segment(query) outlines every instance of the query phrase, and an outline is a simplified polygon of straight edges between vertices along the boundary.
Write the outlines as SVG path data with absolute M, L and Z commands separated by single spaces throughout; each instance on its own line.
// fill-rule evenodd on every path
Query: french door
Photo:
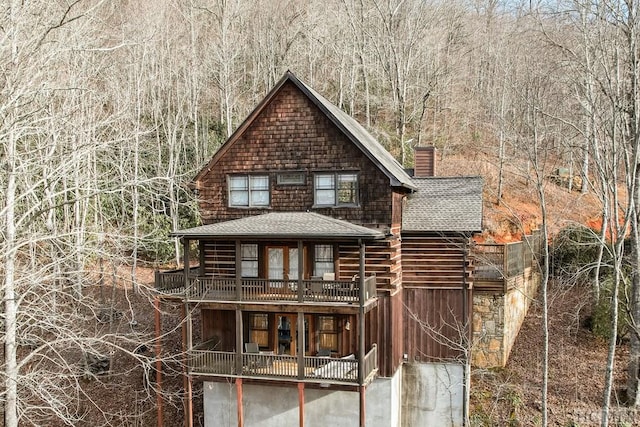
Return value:
M 277 353 L 294 356 L 298 354 L 301 341 L 300 331 L 298 329 L 297 314 L 293 313 L 281 313 L 276 315 L 276 333 L 278 338 L 277 343 Z M 309 355 L 315 347 L 313 340 L 314 339 L 313 328 L 313 315 L 304 315 L 304 351 L 305 355 Z
M 298 280 L 299 275 L 298 256 L 298 247 L 278 246 L 267 246 L 267 264 L 268 278 L 272 287 L 280 287 L 284 286 L 284 281 L 293 281 Z

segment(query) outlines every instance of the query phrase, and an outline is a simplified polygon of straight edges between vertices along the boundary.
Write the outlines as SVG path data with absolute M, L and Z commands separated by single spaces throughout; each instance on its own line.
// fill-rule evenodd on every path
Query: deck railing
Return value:
M 543 242 L 541 233 L 537 232 L 523 237 L 523 241 L 503 244 L 476 244 L 473 251 L 476 262 L 474 273 L 474 287 L 480 289 L 506 292 L 513 279 L 522 275 L 529 269 L 538 267 Z
M 300 380 L 352 384 L 358 384 L 358 371 L 359 361 L 352 355 L 342 358 L 319 357 L 305 356 L 301 367 L 297 356 L 278 355 L 271 352 L 263 353 L 242 353 L 242 363 L 239 372 L 236 364 L 237 354 L 232 352 L 226 352 L 199 350 L 192 350 L 189 357 L 191 373 L 197 375 L 202 375 L 244 377 L 252 377 L 279 380 Z M 375 344 L 366 355 L 363 361 L 363 384 L 370 382 L 377 372 L 377 348 Z
M 165 293 L 172 294 L 177 294 L 185 292 L 185 284 L 184 269 L 177 269 L 163 272 L 157 271 L 155 273 L 155 288 Z M 196 276 L 200 267 L 191 267 L 189 271 L 189 276 Z
M 241 278 L 239 293 L 236 278 L 217 278 L 206 276 L 197 276 L 197 268 L 192 268 L 188 280 L 188 286 L 184 287 L 185 279 L 184 273 L 181 269 L 167 272 L 156 272 L 156 288 L 164 293 L 175 294 L 186 292 L 186 299 L 191 300 L 248 301 L 285 301 L 320 302 L 340 302 L 351 303 L 358 302 L 360 298 L 360 280 L 323 280 L 319 279 L 296 281 L 298 280 L 280 280 L 252 278 Z M 376 297 L 376 276 L 365 277 L 364 286 L 364 301 Z M 299 283 L 302 283 L 302 292 L 298 292 Z

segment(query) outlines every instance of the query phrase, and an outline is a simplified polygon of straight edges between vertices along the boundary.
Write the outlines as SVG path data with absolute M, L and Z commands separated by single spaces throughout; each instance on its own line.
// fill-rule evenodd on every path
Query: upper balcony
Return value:
M 175 270 L 164 272 L 156 272 L 155 281 L 155 286 L 157 290 L 164 294 L 180 296 L 194 302 L 203 301 L 279 302 L 318 303 L 338 303 L 349 304 L 360 303 L 361 294 L 360 289 L 362 282 L 364 287 L 362 304 L 366 305 L 369 301 L 376 298 L 376 275 L 365 277 L 364 281 L 357 280 L 324 280 L 320 279 L 302 280 L 283 280 L 252 278 L 217 278 L 197 275 L 198 267 L 193 267 L 187 276 L 183 270 Z

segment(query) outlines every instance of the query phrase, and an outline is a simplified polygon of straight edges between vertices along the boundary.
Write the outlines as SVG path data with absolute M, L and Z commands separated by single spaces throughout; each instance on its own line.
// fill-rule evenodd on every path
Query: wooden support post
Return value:
M 366 415 L 366 398 L 365 400 L 366 393 L 366 389 L 363 385 L 359 387 L 360 407 L 360 415 L 359 426 L 361 427 L 365 427 Z
M 201 277 L 205 276 L 205 245 L 203 240 L 199 240 L 198 242 L 199 250 L 199 276 Z
M 304 293 L 305 290 L 303 285 L 304 263 L 303 242 L 300 240 L 297 245 L 298 251 L 298 272 L 297 289 L 298 303 L 303 303 Z
M 183 369 L 183 386 L 185 391 L 185 395 L 183 404 L 184 408 L 184 423 L 185 427 L 192 427 L 192 414 L 190 411 L 192 398 L 191 394 L 187 354 L 188 331 L 187 310 L 187 303 L 185 302 L 181 307 L 182 329 L 182 350 L 184 355 L 182 359 Z
M 190 276 L 189 278 L 190 272 L 190 261 L 189 252 L 190 240 L 182 237 L 183 249 L 183 265 L 184 285 L 186 300 L 187 300 L 193 295 L 194 291 L 191 287 Z
M 242 312 L 239 308 L 236 311 L 236 361 L 235 365 L 236 371 L 236 375 L 242 375 L 243 369 L 243 325 Z
M 241 302 L 242 298 L 242 254 L 241 243 L 238 239 L 235 243 L 235 259 L 236 281 L 236 299 Z
M 242 378 L 237 378 L 236 381 L 237 403 L 237 409 L 238 427 L 244 427 L 243 406 L 243 387 Z
M 302 382 L 298 382 L 298 389 L 299 411 L 299 427 L 304 427 L 304 400 L 305 402 L 304 395 L 304 383 Z
M 161 334 L 162 336 L 161 324 L 160 298 L 156 295 L 154 299 L 155 317 L 155 327 L 156 341 L 155 345 L 156 365 L 156 391 L 157 413 L 157 427 L 163 427 L 163 410 L 162 387 L 162 362 L 161 357 L 162 347 Z
M 304 316 L 304 312 L 298 310 L 297 315 L 297 352 L 298 374 L 298 379 L 303 380 L 305 373 L 305 364 L 304 360 L 305 352 L 305 333 Z
M 358 382 L 361 386 L 364 382 L 364 361 L 366 353 L 365 350 L 365 321 L 364 314 L 365 292 L 365 245 L 360 239 L 359 244 L 360 248 L 359 259 L 359 299 L 358 324 Z
M 359 273 L 360 277 L 359 290 L 359 295 L 358 330 L 358 379 L 360 395 L 359 404 L 359 427 L 365 427 L 365 414 L 366 410 L 365 401 L 364 373 L 365 347 L 365 319 L 364 314 L 365 292 L 365 258 L 366 248 L 364 243 L 360 239 L 359 243 L 360 249 L 359 258 Z

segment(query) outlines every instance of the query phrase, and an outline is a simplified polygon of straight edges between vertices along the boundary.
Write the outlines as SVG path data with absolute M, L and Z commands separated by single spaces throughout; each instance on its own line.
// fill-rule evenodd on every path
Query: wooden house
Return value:
M 172 233 L 184 243 L 184 270 L 156 274 L 156 287 L 163 295 L 183 299 L 187 308 L 185 344 L 188 354 L 188 381 L 203 383 L 205 425 L 294 425 L 371 426 L 424 425 L 438 415 L 436 386 L 443 378 L 419 366 L 449 363 L 460 366 L 469 337 L 473 267 L 468 252 L 471 234 L 480 230 L 482 216 L 481 181 L 478 177 L 434 178 L 434 151 L 428 148 L 416 150 L 416 170 L 410 175 L 361 125 L 288 71 L 193 180 L 204 225 Z M 200 319 L 195 331 L 193 317 Z

